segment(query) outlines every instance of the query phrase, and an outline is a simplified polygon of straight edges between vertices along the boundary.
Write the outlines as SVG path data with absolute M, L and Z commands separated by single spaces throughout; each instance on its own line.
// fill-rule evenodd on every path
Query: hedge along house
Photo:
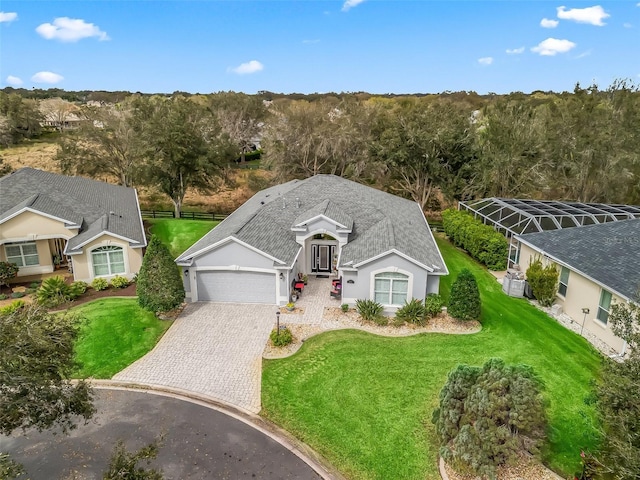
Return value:
M 543 261 L 556 264 L 559 272 L 559 283 L 556 303 L 562 306 L 563 311 L 582 327 L 585 332 L 589 332 L 618 352 L 624 353 L 626 346 L 624 341 L 612 333 L 608 320 L 611 307 L 614 303 L 637 302 L 640 286 L 640 219 L 628 220 L 517 236 L 521 269 L 525 270 L 533 259 L 539 256 Z
M 19 266 L 18 278 L 50 273 L 62 265 L 71 271 L 75 280 L 91 281 L 97 277 L 111 278 L 117 274 L 131 279 L 138 271 L 141 265 L 146 242 L 136 190 L 85 178 L 60 175 L 30 168 L 22 168 L 0 179 L 0 261 L 8 261 Z
M 301 273 L 308 276 L 329 276 L 342 277 L 341 302 L 353 305 L 357 299 L 373 299 L 384 305 L 387 311 L 392 312 L 411 298 L 424 299 L 428 293 L 438 293 L 440 277 L 448 272 L 423 213 L 417 203 L 332 175 L 319 175 L 303 180 L 295 180 L 263 190 L 255 195 L 220 224 L 175 260 L 182 267 L 187 298 L 191 301 L 285 304 L 290 300 L 291 286 Z

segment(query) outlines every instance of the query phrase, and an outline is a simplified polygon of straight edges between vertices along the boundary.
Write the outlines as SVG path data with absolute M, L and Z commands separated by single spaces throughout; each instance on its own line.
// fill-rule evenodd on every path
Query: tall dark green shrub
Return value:
M 448 308 L 448 313 L 453 317 L 460 320 L 479 320 L 481 315 L 481 301 L 479 291 L 476 280 L 472 273 L 467 269 L 463 269 L 459 274 L 452 286 Z
M 507 268 L 508 243 L 505 237 L 490 226 L 482 223 L 467 212 L 449 208 L 442 213 L 443 229 L 453 244 L 466 250 L 472 257 L 485 265 L 492 270 L 503 270 Z
M 533 294 L 540 304 L 547 307 L 552 305 L 556 297 L 558 286 L 558 270 L 555 264 L 549 264 L 544 266 L 540 258 L 536 257 L 530 264 L 526 272 L 526 278 L 531 287 Z
M 459 365 L 449 373 L 448 379 L 441 392 L 439 406 L 434 412 L 433 419 L 440 442 L 440 454 L 457 470 L 495 479 L 495 467 L 517 460 L 518 451 L 527 451 L 535 455 L 545 435 L 546 422 L 545 407 L 541 392 L 543 386 L 530 367 L 525 365 L 506 366 L 500 358 L 487 361 L 483 367 Z
M 139 306 L 153 312 L 161 312 L 170 310 L 180 305 L 184 299 L 185 295 L 184 288 L 180 274 L 167 247 L 156 236 L 152 236 L 149 242 L 137 280 L 137 291 Z

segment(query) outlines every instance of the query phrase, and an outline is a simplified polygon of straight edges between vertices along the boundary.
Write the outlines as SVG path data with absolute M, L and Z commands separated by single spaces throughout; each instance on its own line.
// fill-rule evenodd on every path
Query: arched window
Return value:
M 103 247 L 98 247 L 92 251 L 92 260 L 94 276 L 105 276 L 125 273 L 124 253 L 122 247 L 112 246 L 105 246 Z
M 408 298 L 408 288 L 409 278 L 406 274 L 391 272 L 383 272 L 375 275 L 374 280 L 374 300 L 383 305 L 395 305 L 402 306 Z

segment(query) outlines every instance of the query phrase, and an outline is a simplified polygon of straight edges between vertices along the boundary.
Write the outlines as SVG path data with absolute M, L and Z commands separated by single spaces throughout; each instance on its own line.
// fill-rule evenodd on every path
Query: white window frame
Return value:
M 558 295 L 564 298 L 566 298 L 567 293 L 568 289 L 568 285 L 571 271 L 566 267 L 562 266 L 561 269 L 559 276 L 558 293 Z M 567 272 L 566 279 L 563 283 L 562 277 L 562 274 L 566 271 Z M 562 290 L 564 286 L 564 293 Z
M 37 249 L 37 243 L 34 241 L 24 241 L 22 242 L 11 242 L 5 244 L 5 254 L 8 263 L 14 263 L 20 268 L 26 268 L 40 266 L 39 255 Z M 7 247 L 18 247 L 20 250 L 20 256 L 13 255 L 9 255 L 7 251 Z M 23 247 L 32 245 L 36 250 L 36 254 L 27 254 L 25 255 Z M 34 256 L 38 259 L 36 264 L 27 265 L 25 261 L 25 257 L 32 257 Z M 14 261 L 11 260 L 11 258 L 20 258 L 22 265 L 20 265 Z
M 613 301 L 613 297 L 612 293 L 604 289 L 601 289 L 601 294 L 600 296 L 596 318 L 598 321 L 605 325 L 607 325 L 610 313 L 611 305 Z M 607 294 L 609 298 L 608 304 L 606 308 L 603 305 L 603 300 Z
M 107 277 L 118 275 L 125 275 L 127 272 L 127 259 L 126 248 L 117 244 L 104 244 L 93 247 L 89 253 L 91 262 L 91 270 L 92 278 Z M 107 263 L 98 265 L 107 265 L 108 269 L 108 273 L 99 275 L 96 275 L 95 270 L 94 253 L 107 253 Z M 112 270 L 111 253 L 115 253 L 117 251 L 122 252 L 123 260 L 123 272 L 113 272 Z
M 413 274 L 410 272 L 402 270 L 396 267 L 389 267 L 371 272 L 370 281 L 370 299 L 375 301 L 376 296 L 375 293 L 375 280 L 377 275 L 388 273 L 394 273 L 401 274 L 407 277 L 406 279 L 407 285 L 407 292 L 405 300 L 406 301 L 412 297 L 413 287 Z M 405 279 L 390 279 L 389 300 L 392 301 L 393 284 L 393 280 L 400 280 L 405 281 Z M 404 302 L 400 304 L 386 303 L 382 303 L 383 306 L 388 307 L 400 307 L 404 305 Z

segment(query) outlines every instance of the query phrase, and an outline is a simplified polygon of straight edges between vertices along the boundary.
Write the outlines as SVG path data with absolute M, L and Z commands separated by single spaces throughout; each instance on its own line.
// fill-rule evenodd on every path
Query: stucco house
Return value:
M 522 269 L 526 270 L 530 262 L 538 255 L 545 262 L 551 262 L 557 265 L 559 273 L 559 284 L 556 303 L 562 307 L 563 311 L 582 327 L 618 352 L 623 353 L 626 348 L 625 342 L 613 334 L 608 323 L 611 304 L 636 301 L 640 286 L 640 219 L 627 220 L 517 236 L 519 263 Z
M 49 273 L 61 264 L 72 272 L 75 280 L 91 281 L 97 277 L 110 278 L 117 275 L 133 278 L 141 266 L 146 241 L 136 190 L 85 178 L 60 175 L 31 168 L 22 168 L 0 179 L 0 261 L 8 261 L 19 266 L 18 278 Z
M 191 301 L 210 301 L 275 304 L 281 305 L 289 302 L 292 283 L 302 274 L 309 276 L 331 276 L 341 279 L 340 301 L 352 305 L 359 299 L 375 299 L 391 313 L 411 298 L 424 299 L 428 293 L 438 293 L 440 277 L 448 272 L 423 213 L 417 203 L 332 175 L 317 175 L 304 180 L 295 180 L 266 189 L 256 194 L 220 224 L 176 259 L 177 264 L 182 267 L 187 298 Z

